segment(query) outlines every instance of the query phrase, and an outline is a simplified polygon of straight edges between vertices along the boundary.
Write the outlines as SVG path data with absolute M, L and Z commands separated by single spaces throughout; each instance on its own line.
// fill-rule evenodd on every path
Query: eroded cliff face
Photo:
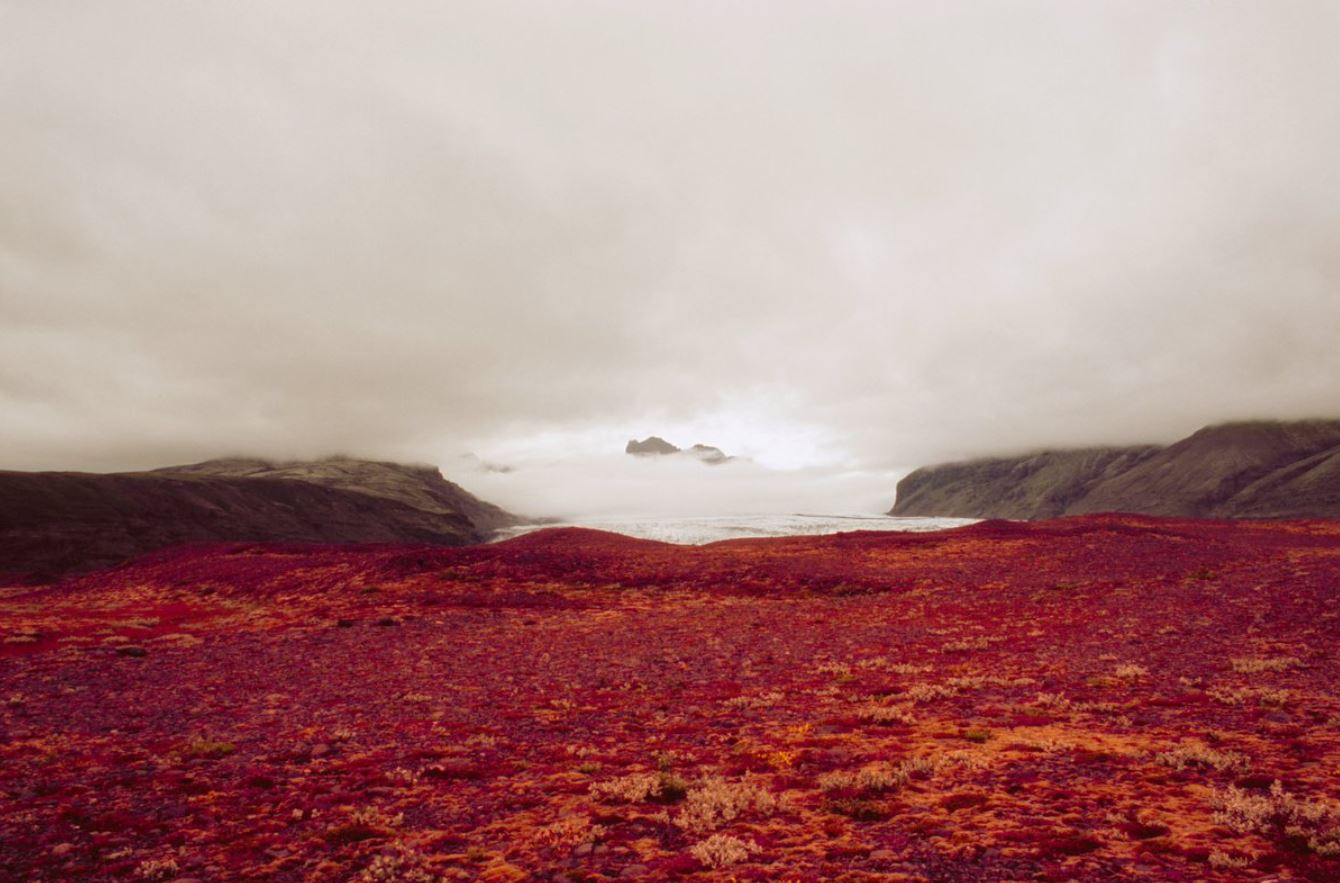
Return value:
M 1247 517 L 1340 517 L 1340 419 L 1286 422 L 1258 421 L 1209 426 L 1168 447 L 1099 448 L 1042 452 L 1016 457 L 990 458 L 916 469 L 899 483 L 893 515 L 1036 519 L 1088 513 L 1114 511 L 1173 516 L 1232 518 Z

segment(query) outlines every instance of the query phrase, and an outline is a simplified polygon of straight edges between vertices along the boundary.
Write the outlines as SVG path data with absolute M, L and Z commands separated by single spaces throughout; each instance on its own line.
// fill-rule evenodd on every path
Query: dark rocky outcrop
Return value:
M 921 468 L 899 482 L 895 506 L 889 514 L 1030 519 L 1115 511 L 1168 516 L 1234 518 L 1291 517 L 1340 517 L 1340 419 L 1289 422 L 1261 421 L 1231 423 L 1208 427 L 1168 447 L 1099 448 L 1040 452 L 1017 457 L 982 459 Z
M 680 453 L 680 448 L 657 436 L 651 436 L 643 440 L 629 440 L 625 449 L 625 453 L 637 456 L 664 455 Z
M 734 457 L 726 455 L 721 449 L 711 445 L 695 444 L 685 450 L 657 436 L 651 436 L 643 440 L 630 440 L 625 447 L 625 453 L 636 456 L 660 456 L 681 454 L 692 456 L 709 465 L 718 465 L 735 459 Z
M 700 444 L 694 444 L 687 452 L 710 465 L 715 465 L 724 463 L 735 458 L 727 455 L 718 447 Z
M 0 581 L 46 581 L 69 572 L 104 567 L 165 546 L 191 542 L 260 541 L 335 543 L 418 543 L 457 546 L 481 541 L 494 529 L 516 521 L 515 517 L 448 482 L 433 468 L 339 458 L 318 461 L 279 463 L 260 460 L 229 459 L 148 472 L 107 474 L 0 472 Z

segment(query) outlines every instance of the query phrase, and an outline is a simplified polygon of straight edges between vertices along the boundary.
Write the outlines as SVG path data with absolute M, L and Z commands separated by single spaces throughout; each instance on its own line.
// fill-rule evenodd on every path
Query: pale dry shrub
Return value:
M 948 686 L 962 690 L 971 690 L 982 689 L 988 686 L 1005 687 L 1020 687 L 1029 686 L 1035 683 L 1034 679 L 1025 677 L 1011 678 L 996 676 L 979 676 L 956 677 L 951 678 L 946 682 Z
M 919 683 L 909 687 L 903 694 L 907 698 L 913 702 L 927 702 L 939 699 L 952 697 L 958 694 L 959 690 L 955 687 L 935 684 Z
M 1245 687 L 1229 688 L 1215 687 L 1206 691 L 1208 696 L 1221 704 L 1230 705 L 1239 705 L 1254 701 L 1259 705 L 1275 707 L 1283 707 L 1288 705 L 1291 700 L 1291 693 L 1286 689 L 1282 689 L 1266 687 Z
M 633 803 L 641 802 L 660 794 L 662 789 L 662 776 L 658 773 L 634 773 L 603 782 L 592 783 L 589 790 L 595 797 L 606 800 Z
M 387 778 L 391 781 L 397 784 L 411 787 L 419 783 L 420 776 L 417 772 L 401 767 L 396 767 L 387 774 Z
M 901 772 L 906 775 L 908 779 L 928 778 L 944 765 L 944 760 L 938 757 L 926 756 L 921 756 L 903 760 L 899 766 Z
M 437 883 L 442 879 L 432 872 L 428 866 L 428 859 L 423 854 L 404 846 L 400 846 L 397 852 L 381 854 L 375 857 L 368 867 L 357 878 L 360 883 Z
M 179 866 L 175 859 L 168 858 L 164 859 L 147 859 L 140 862 L 136 870 L 137 876 L 144 880 L 155 881 L 164 880 L 176 876 L 179 870 Z
M 403 824 L 404 818 L 403 812 L 393 815 L 388 814 L 379 807 L 374 805 L 351 808 L 349 812 L 349 823 L 375 829 L 387 829 L 396 828 Z
M 885 762 L 869 764 L 854 772 L 846 771 L 833 771 L 819 776 L 817 782 L 822 791 L 856 790 L 867 792 L 882 792 L 902 787 L 915 778 L 926 778 L 934 774 L 941 764 L 939 760 L 929 757 L 909 758 L 895 765 Z
M 1245 754 L 1229 751 L 1219 751 L 1198 743 L 1183 744 L 1174 749 L 1157 754 L 1154 758 L 1155 763 L 1180 771 L 1190 767 L 1212 769 L 1222 772 L 1246 772 L 1250 767 L 1250 760 Z
M 905 675 L 910 675 L 928 672 L 932 670 L 930 665 L 918 665 L 907 663 L 891 662 L 887 657 L 878 656 L 856 661 L 855 667 L 862 670 L 884 672 Z
M 1074 742 L 1052 737 L 1026 737 L 1020 740 L 1022 744 L 1048 754 L 1072 750 L 1076 747 Z
M 604 827 L 592 823 L 590 819 L 584 816 L 572 815 L 560 819 L 552 824 L 539 828 L 536 832 L 536 840 L 545 846 L 558 847 L 572 847 L 584 843 L 595 841 L 605 833 Z
M 1113 672 L 1114 676 L 1122 680 L 1137 680 L 1145 678 L 1149 675 L 1148 669 L 1143 666 L 1132 663 L 1126 663 L 1116 667 Z
M 1269 672 L 1281 672 L 1296 667 L 1302 667 L 1301 660 L 1293 656 L 1279 656 L 1275 657 L 1244 657 L 1232 658 L 1230 662 L 1232 671 L 1251 674 Z
M 867 722 L 883 724 L 896 723 L 911 724 L 915 718 L 905 709 L 889 706 L 875 705 L 871 704 L 857 710 L 856 715 L 859 720 Z
M 753 854 L 760 852 L 760 848 L 755 843 L 743 841 L 733 836 L 722 834 L 715 834 L 691 848 L 689 853 L 705 866 L 712 869 L 718 869 L 737 864 L 746 860 Z
M 740 709 L 750 709 L 774 706 L 785 698 L 785 694 L 779 691 L 769 691 L 755 696 L 738 696 L 726 700 L 722 703 L 728 707 Z
M 771 792 L 746 774 L 744 779 L 734 782 L 715 776 L 706 778 L 688 789 L 681 809 L 674 819 L 675 825 L 692 833 L 703 833 L 713 830 L 747 812 L 768 816 L 778 808 L 778 800 Z
M 1247 858 L 1237 857 L 1232 855 L 1221 850 L 1213 850 L 1208 857 L 1208 862 L 1211 867 L 1222 870 L 1239 869 L 1247 867 L 1252 863 Z
M 1275 831 L 1304 840 L 1312 851 L 1326 858 L 1340 857 L 1340 806 L 1330 801 L 1310 800 L 1290 795 L 1277 780 L 1266 795 L 1252 794 L 1232 786 L 1216 792 L 1212 800 L 1214 821 L 1239 832 L 1265 834 Z

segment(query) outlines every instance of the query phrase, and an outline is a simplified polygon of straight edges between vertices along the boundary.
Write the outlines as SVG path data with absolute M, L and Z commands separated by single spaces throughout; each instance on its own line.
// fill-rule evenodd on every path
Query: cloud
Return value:
M 93 1 L 0 6 L 0 445 L 7 468 L 130 468 L 236 452 L 307 456 L 336 451 L 447 463 L 467 449 L 491 461 L 545 438 L 552 447 L 525 456 L 583 458 L 653 431 L 832 474 L 863 471 L 872 490 L 892 471 L 947 457 L 1054 444 L 1171 439 L 1214 419 L 1331 414 L 1340 398 L 1340 181 L 1335 4 L 1172 3 L 546 3 L 310 2 L 212 4 L 146 1 L 133 17 Z

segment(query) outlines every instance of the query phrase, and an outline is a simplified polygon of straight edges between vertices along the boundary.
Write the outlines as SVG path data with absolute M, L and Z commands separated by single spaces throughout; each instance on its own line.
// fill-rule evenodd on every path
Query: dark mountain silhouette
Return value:
M 625 447 L 625 453 L 636 456 L 659 456 L 679 454 L 688 454 L 710 465 L 718 465 L 736 458 L 726 455 L 721 449 L 711 445 L 695 444 L 685 450 L 657 436 L 651 436 L 643 440 L 630 440 Z
M 339 543 L 421 543 L 437 545 L 462 545 L 482 541 L 493 530 L 519 520 L 445 480 L 435 468 L 339 458 L 281 463 L 250 459 L 228 459 L 139 473 L 0 472 L 0 574 L 11 581 L 45 581 L 69 572 L 108 566 L 157 548 L 191 542 L 256 541 Z
M 675 454 L 681 452 L 680 448 L 657 436 L 652 436 L 640 441 L 633 439 L 628 441 L 625 450 L 627 454 L 639 456 Z
M 1207 427 L 1168 447 L 1137 447 L 1047 451 L 1016 457 L 989 458 L 917 469 L 898 484 L 896 504 L 889 514 L 1031 519 L 1100 512 L 1127 512 L 1156 515 L 1223 518 L 1283 518 L 1340 517 L 1340 420 L 1311 420 L 1290 422 L 1264 421 L 1238 422 Z

